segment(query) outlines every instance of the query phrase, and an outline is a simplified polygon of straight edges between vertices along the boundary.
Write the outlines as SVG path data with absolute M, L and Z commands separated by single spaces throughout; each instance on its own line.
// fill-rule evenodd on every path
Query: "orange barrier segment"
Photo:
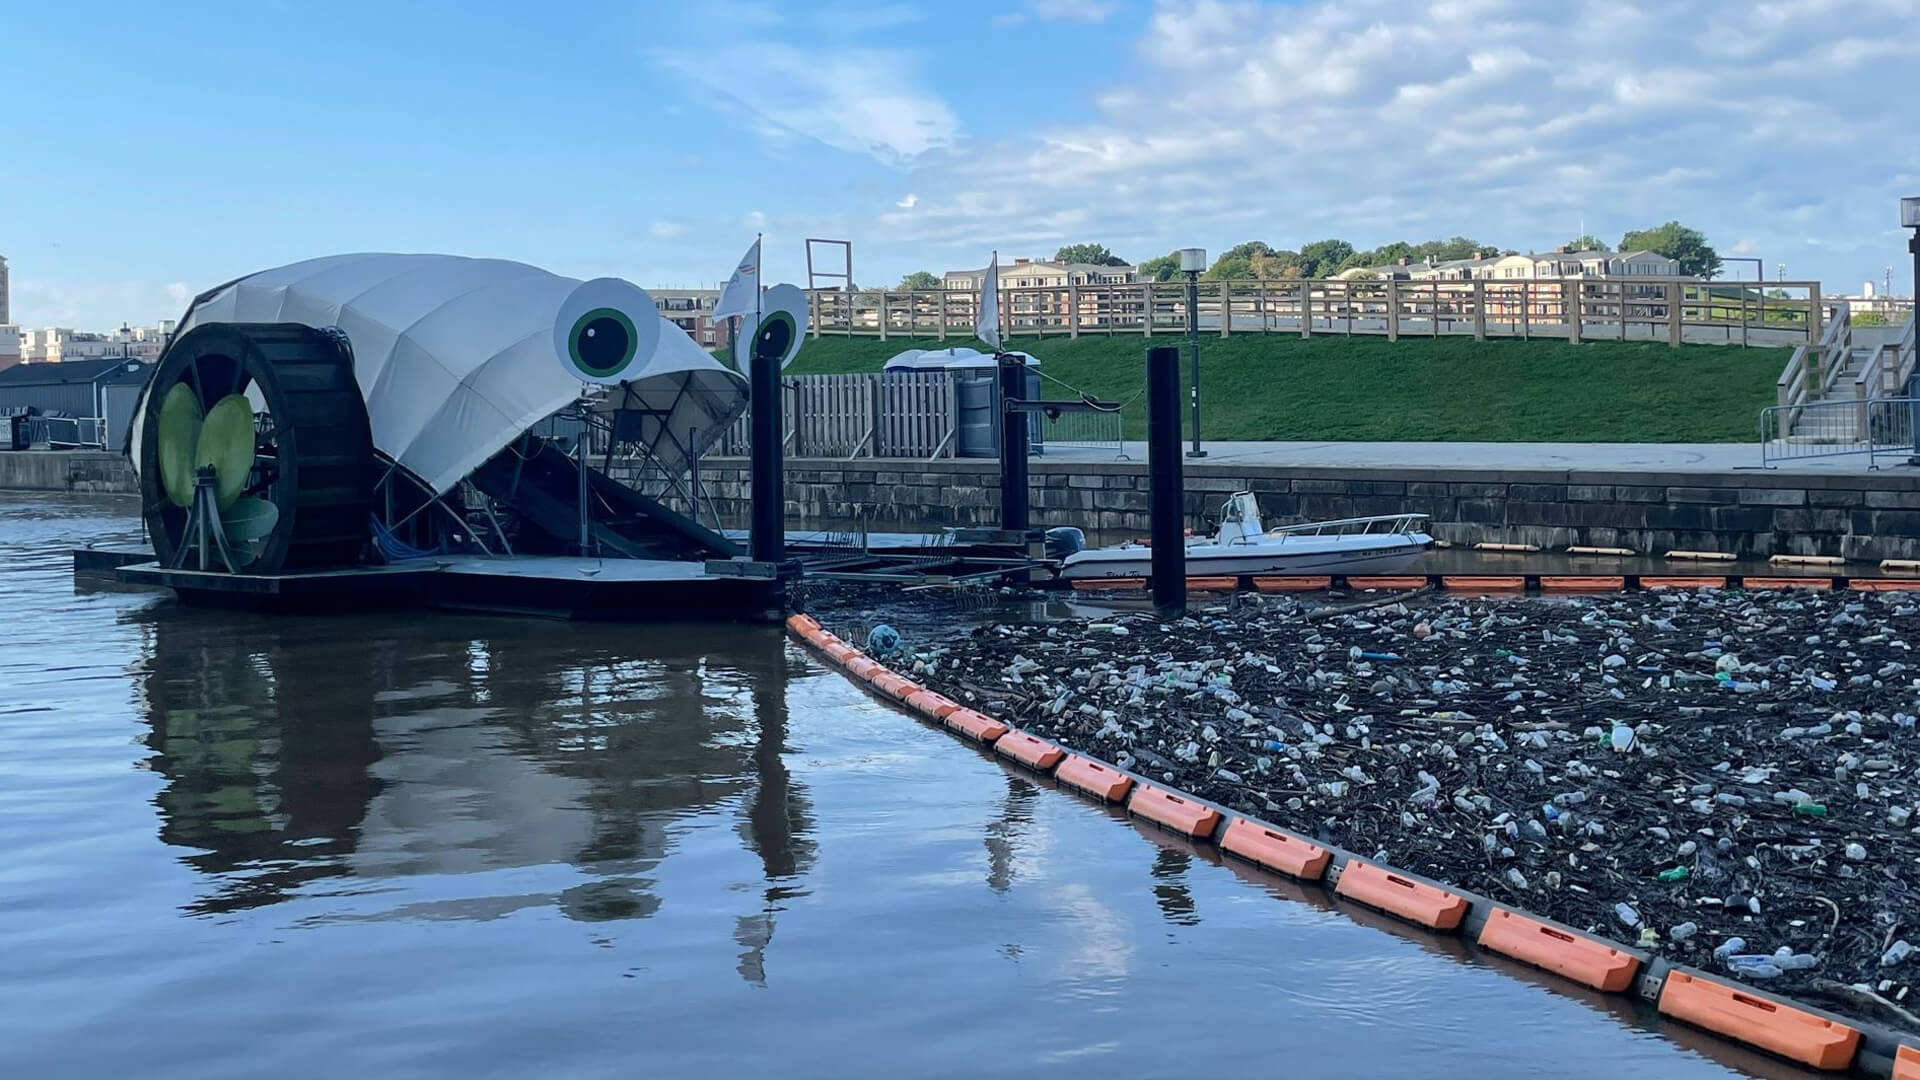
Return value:
M 1187 589 L 1191 592 L 1228 592 L 1235 591 L 1238 586 L 1238 577 L 1188 577 L 1187 582 Z
M 994 743 L 996 752 L 1037 771 L 1044 772 L 1051 770 L 1065 757 L 1065 751 L 1056 745 L 1024 732 L 1016 730 L 1009 730 Z
M 993 744 L 1010 730 L 1005 723 L 968 708 L 960 707 L 944 716 L 943 723 L 949 730 L 983 744 Z
M 856 655 L 844 663 L 845 670 L 861 680 L 871 682 L 876 675 L 886 671 L 884 667 L 872 659 L 860 655 Z
M 1893 579 L 1889 578 L 1873 579 L 1850 579 L 1849 588 L 1856 591 L 1875 592 L 1897 592 L 1920 591 L 1920 579 Z
M 859 658 L 860 654 L 856 648 L 836 640 L 825 645 L 822 651 L 842 666 L 845 667 L 855 660 Z
M 1596 940 L 1566 932 L 1547 924 L 1505 909 L 1494 908 L 1477 941 L 1483 947 L 1532 964 L 1588 986 L 1607 992 L 1623 992 L 1631 985 L 1640 963 L 1639 959 Z
M 1253 579 L 1256 590 L 1263 593 L 1272 592 L 1292 592 L 1319 591 L 1331 588 L 1333 579 L 1327 576 L 1293 576 L 1291 577 L 1257 577 Z
M 1571 576 L 1558 575 L 1540 577 L 1541 591 L 1549 593 L 1604 593 L 1621 591 L 1625 589 L 1626 580 L 1624 576 Z
M 913 694 L 921 692 L 924 688 L 910 680 L 882 667 L 871 679 L 873 686 L 897 700 L 904 701 Z
M 1745 589 L 1753 590 L 1788 590 L 1793 589 L 1816 590 L 1827 590 L 1833 587 L 1833 580 L 1824 578 L 1787 578 L 1747 577 L 1743 579 Z
M 1920 1080 L 1920 1047 L 1903 1044 L 1898 1047 L 1890 1080 Z
M 1077 579 L 1072 581 L 1072 587 L 1078 591 L 1100 591 L 1145 589 L 1146 578 L 1102 578 L 1100 579 Z
M 805 634 L 809 629 L 816 631 L 820 629 L 820 624 L 812 617 L 802 614 L 793 614 L 787 620 L 787 627 L 797 633 Z
M 1659 1012 L 1823 1070 L 1844 1070 L 1852 1061 L 1860 1041 L 1860 1033 L 1853 1028 L 1780 1003 L 1742 992 L 1738 987 L 1675 970 L 1669 974 L 1658 1002 Z
M 1356 859 L 1346 862 L 1336 885 L 1337 894 L 1438 931 L 1457 928 L 1468 911 L 1468 902 L 1465 898 L 1436 887 L 1419 883 L 1395 874 L 1385 867 Z
M 1265 868 L 1297 878 L 1308 880 L 1319 880 L 1324 876 L 1331 859 L 1331 852 L 1318 846 L 1266 828 L 1248 818 L 1234 818 L 1221 838 L 1221 849 Z
M 1443 588 L 1450 591 L 1462 591 L 1496 593 L 1516 593 L 1525 591 L 1525 578 L 1517 576 L 1491 576 L 1447 575 L 1442 577 L 1441 582 Z
M 1677 577 L 1667 576 L 1641 576 L 1640 583 L 1643 588 L 1651 590 L 1678 588 L 1726 588 L 1729 580 L 1724 577 L 1692 576 Z
M 952 713 L 959 710 L 961 706 L 945 696 L 929 690 L 923 689 L 909 695 L 904 701 L 907 706 L 922 715 L 934 720 L 943 720 Z
M 1420 576 L 1348 576 L 1346 580 L 1349 587 L 1358 590 L 1408 590 L 1422 588 L 1428 584 L 1428 578 Z
M 1054 778 L 1060 784 L 1106 802 L 1115 803 L 1123 801 L 1134 783 L 1131 777 L 1079 755 L 1068 755 L 1055 772 Z
M 1222 817 L 1217 811 L 1189 799 L 1149 785 L 1141 784 L 1136 787 L 1128 804 L 1129 812 L 1147 819 L 1169 830 L 1192 837 L 1204 838 L 1211 836 Z

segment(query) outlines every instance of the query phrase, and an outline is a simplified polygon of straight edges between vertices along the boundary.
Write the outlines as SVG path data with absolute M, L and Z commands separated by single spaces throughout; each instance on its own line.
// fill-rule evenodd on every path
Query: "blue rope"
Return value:
M 431 550 L 424 550 L 413 547 L 398 538 L 384 526 L 377 516 L 370 516 L 375 544 L 384 562 L 393 563 L 434 557 L 444 553 L 444 546 L 437 546 Z

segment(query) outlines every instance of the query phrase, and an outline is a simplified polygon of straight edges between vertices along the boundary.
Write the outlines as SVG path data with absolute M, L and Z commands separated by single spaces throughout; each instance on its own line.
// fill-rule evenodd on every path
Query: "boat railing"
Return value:
M 1431 519 L 1429 515 L 1417 513 L 1403 513 L 1304 523 L 1268 528 L 1266 535 L 1283 537 L 1298 536 L 1380 535 L 1401 535 L 1413 533 L 1424 523 Z

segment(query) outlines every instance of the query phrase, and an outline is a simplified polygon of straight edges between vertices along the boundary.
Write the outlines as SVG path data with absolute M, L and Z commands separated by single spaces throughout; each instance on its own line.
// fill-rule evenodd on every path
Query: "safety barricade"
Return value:
M 1052 770 L 1065 756 L 1065 751 L 1054 744 L 1018 730 L 1007 730 L 994 744 L 997 753 L 1036 771 L 1045 772 Z
M 1247 818 L 1234 818 L 1221 838 L 1221 848 L 1231 854 L 1265 868 L 1303 880 L 1318 880 L 1324 877 L 1331 858 L 1331 852 L 1324 848 L 1273 830 Z
M 1064 786 L 1109 803 L 1122 802 L 1135 781 L 1125 774 L 1079 755 L 1068 755 L 1060 764 L 1054 775 L 1055 780 Z
M 1614 948 L 1603 942 L 1572 933 L 1506 909 L 1496 908 L 1490 913 L 1477 941 L 1483 947 L 1532 964 L 1593 988 L 1609 992 L 1618 992 L 1629 988 L 1640 964 L 1639 958 Z
M 1355 859 L 1345 864 L 1336 884 L 1337 894 L 1424 926 L 1438 930 L 1451 930 L 1459 926 L 1470 906 L 1465 898 L 1438 887 L 1417 882 L 1394 873 L 1385 867 Z
M 1658 1003 L 1659 1012 L 1822 1070 L 1842 1070 L 1851 1063 L 1860 1041 L 1860 1033 L 1851 1027 L 1709 978 L 1676 970 L 1669 973 Z
M 1215 831 L 1221 816 L 1218 812 L 1195 801 L 1147 784 L 1136 786 L 1128 805 L 1129 812 L 1170 830 L 1190 837 L 1207 838 Z

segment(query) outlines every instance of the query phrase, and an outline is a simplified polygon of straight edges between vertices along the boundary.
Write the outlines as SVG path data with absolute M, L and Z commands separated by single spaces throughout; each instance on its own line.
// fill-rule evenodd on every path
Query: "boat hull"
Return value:
M 1412 569 L 1433 542 L 1423 534 L 1367 537 L 1367 544 L 1285 543 L 1238 545 L 1190 545 L 1185 563 L 1188 577 L 1375 575 L 1399 575 Z M 1065 560 L 1059 576 L 1065 580 L 1150 577 L 1151 573 L 1151 547 L 1103 548 L 1077 553 Z

